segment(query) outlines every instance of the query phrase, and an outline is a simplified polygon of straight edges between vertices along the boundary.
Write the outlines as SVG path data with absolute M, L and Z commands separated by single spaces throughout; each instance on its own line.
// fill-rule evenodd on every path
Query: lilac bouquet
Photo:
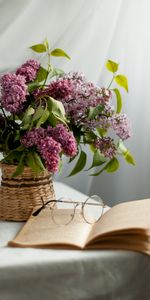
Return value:
M 118 64 L 110 60 L 107 61 L 106 66 L 108 70 L 112 73 L 112 81 L 108 88 L 98 86 L 88 81 L 82 73 L 75 72 L 65 73 L 61 70 L 56 68 L 52 65 L 50 60 L 52 56 L 61 56 L 70 59 L 67 53 L 58 48 L 51 50 L 46 39 L 42 44 L 38 44 L 31 47 L 41 57 L 47 57 L 48 61 L 47 67 L 43 66 L 39 61 L 32 59 L 28 60 L 14 72 L 3 74 L 0 78 L 0 87 L 1 91 L 0 100 L 0 150 L 3 154 L 2 163 L 16 164 L 16 170 L 13 176 L 17 176 L 23 172 L 24 166 L 29 166 L 34 172 L 38 173 L 46 169 L 50 172 L 54 173 L 61 169 L 63 155 L 68 156 L 70 162 L 76 158 L 76 163 L 70 175 L 76 174 L 85 168 L 87 161 L 87 156 L 84 150 L 85 145 L 88 145 L 92 155 L 92 164 L 88 166 L 88 170 L 99 166 L 100 170 L 92 175 L 99 175 L 102 171 L 113 172 L 119 168 L 119 162 L 118 158 L 121 154 L 128 163 L 135 164 L 131 154 L 124 144 L 124 140 L 128 139 L 131 135 L 130 122 L 126 114 L 121 113 L 122 105 L 122 101 L 121 94 L 118 88 L 111 89 L 112 82 L 116 83 L 128 92 L 128 85 L 127 78 L 121 74 L 117 74 L 118 70 Z M 114 94 L 117 101 L 116 108 L 112 105 Z

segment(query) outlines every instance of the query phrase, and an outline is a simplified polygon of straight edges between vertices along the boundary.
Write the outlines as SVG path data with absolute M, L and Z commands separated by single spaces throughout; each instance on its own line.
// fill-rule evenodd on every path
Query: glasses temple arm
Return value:
M 50 200 L 45 203 L 32 214 L 33 216 L 37 216 L 41 211 L 42 209 L 46 207 L 49 203 L 56 202 L 58 201 L 56 200 Z

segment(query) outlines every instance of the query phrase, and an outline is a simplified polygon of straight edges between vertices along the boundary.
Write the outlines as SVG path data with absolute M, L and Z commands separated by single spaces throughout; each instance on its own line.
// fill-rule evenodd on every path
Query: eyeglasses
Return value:
M 105 205 L 104 204 L 102 199 L 97 195 L 93 195 L 91 196 L 86 198 L 84 202 L 77 201 L 73 201 L 70 199 L 60 198 L 57 200 L 50 200 L 45 203 L 42 196 L 41 198 L 42 206 L 35 211 L 32 215 L 37 216 L 42 210 L 48 206 L 50 210 L 51 216 L 54 223 L 58 225 L 66 225 L 70 223 L 74 218 L 75 217 L 76 209 L 79 208 L 82 216 L 85 222 L 91 224 L 98 222 L 103 214 Z M 60 208 L 62 215 L 64 212 L 64 217 L 60 218 Z M 58 204 L 59 208 L 56 207 L 56 205 L 51 205 L 53 204 Z M 66 209 L 68 209 L 67 214 L 66 213 Z

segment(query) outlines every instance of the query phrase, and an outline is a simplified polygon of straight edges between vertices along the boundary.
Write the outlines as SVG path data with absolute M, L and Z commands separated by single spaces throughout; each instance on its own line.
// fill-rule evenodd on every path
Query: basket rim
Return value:
M 31 167 L 25 165 L 24 168 L 23 172 L 14 178 L 17 178 L 21 176 L 22 178 L 23 174 L 32 173 L 30 174 L 34 177 L 49 176 L 48 175 L 53 179 L 53 173 L 49 172 L 45 167 L 45 170 L 41 170 L 41 172 L 38 172 L 38 173 L 32 170 Z M 0 168 L 2 172 L 2 176 L 4 171 L 5 172 L 6 171 L 7 173 L 10 172 L 10 178 L 11 176 L 15 170 L 17 166 L 17 164 L 13 164 L 3 163 L 0 162 Z

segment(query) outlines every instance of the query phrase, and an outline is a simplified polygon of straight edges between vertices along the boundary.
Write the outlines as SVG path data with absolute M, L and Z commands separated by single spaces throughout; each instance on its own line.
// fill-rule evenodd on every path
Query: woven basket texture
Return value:
M 41 196 L 45 202 L 49 200 L 55 199 L 55 194 L 53 184 L 52 176 L 46 171 L 39 174 L 34 173 L 29 167 L 25 167 L 22 174 L 14 178 L 12 175 L 16 169 L 15 165 L 2 164 L 0 165 L 2 172 L 2 177 L 0 191 L 0 220 L 15 221 L 26 221 L 29 217 L 34 207 L 42 204 Z

